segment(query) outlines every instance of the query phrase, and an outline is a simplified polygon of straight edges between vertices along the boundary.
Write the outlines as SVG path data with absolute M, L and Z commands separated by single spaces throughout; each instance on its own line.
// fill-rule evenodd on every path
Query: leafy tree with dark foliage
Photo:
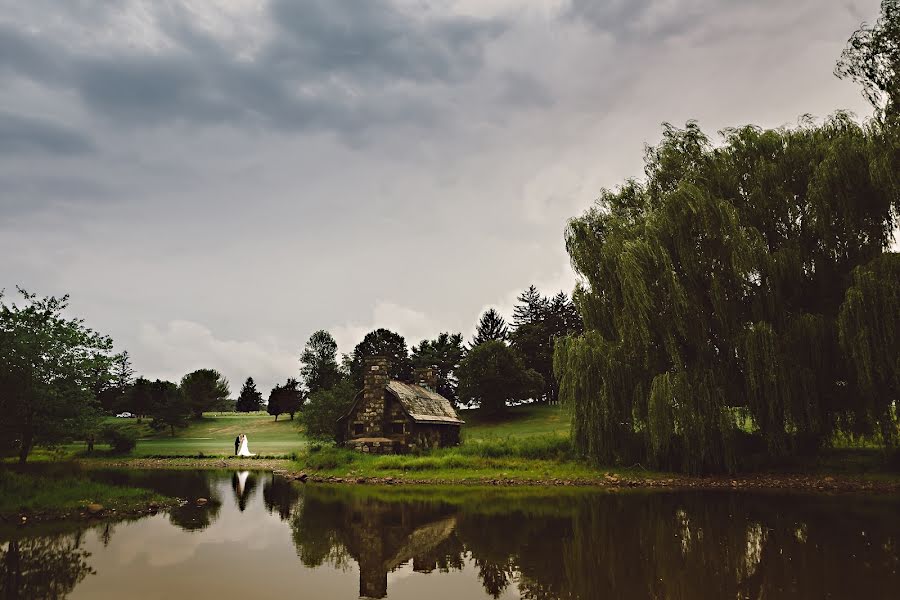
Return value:
M 430 340 L 424 340 L 412 349 L 411 359 L 413 366 L 417 368 L 431 367 L 436 370 L 437 382 L 437 392 L 449 400 L 455 405 L 457 401 L 457 389 L 458 381 L 456 375 L 459 365 L 465 354 L 462 333 L 451 334 L 445 332 L 439 334 L 437 338 Z
M 352 382 L 360 389 L 363 384 L 363 372 L 364 362 L 367 357 L 378 356 L 388 357 L 390 363 L 389 376 L 393 379 L 408 381 L 412 378 L 412 368 L 405 339 L 401 335 L 383 328 L 379 328 L 367 334 L 361 342 L 354 349 L 350 366 Z
M 321 390 L 310 395 L 308 402 L 304 405 L 303 410 L 300 414 L 300 421 L 305 428 L 305 435 L 311 439 L 326 441 L 335 441 L 339 440 L 338 419 L 348 413 L 358 392 L 351 381 L 344 379 L 328 390 Z
M 181 381 L 180 388 L 193 413 L 194 418 L 201 418 L 204 412 L 218 409 L 225 404 L 230 393 L 228 382 L 219 372 L 213 369 L 200 369 L 184 376 Z
M 40 298 L 19 288 L 24 301 L 22 305 L 4 302 L 0 294 L 0 427 L 0 437 L 17 450 L 19 461 L 24 464 L 34 445 L 54 445 L 71 439 L 80 433 L 93 428 L 99 415 L 95 392 L 96 373 L 110 373 L 112 341 L 84 326 L 82 320 L 66 318 L 63 313 L 68 304 L 68 296 Z
M 267 406 L 267 412 L 275 417 L 276 422 L 279 415 L 286 413 L 290 415 L 291 420 L 293 420 L 295 413 L 299 411 L 304 401 L 304 397 L 299 383 L 296 379 L 290 378 L 282 385 L 277 385 L 271 390 Z
M 342 379 L 343 375 L 337 360 L 337 345 L 330 333 L 324 330 L 319 330 L 312 334 L 307 342 L 300 359 L 301 366 L 300 370 L 301 378 L 309 395 L 318 391 L 330 389 Z
M 152 382 L 142 377 L 138 377 L 129 388 L 125 402 L 126 409 L 137 415 L 139 422 L 141 418 L 150 414 L 152 410 L 154 399 L 152 389 Z
M 243 386 L 236 402 L 235 408 L 237 412 L 252 412 L 261 410 L 263 402 L 262 394 L 257 389 L 254 381 L 252 377 L 248 377 Z
M 489 308 L 481 317 L 477 326 L 475 335 L 470 345 L 472 348 L 486 342 L 495 340 L 506 341 L 509 336 L 509 329 L 503 317 L 493 308 Z
M 462 400 L 467 403 L 476 403 L 487 413 L 498 415 L 504 412 L 507 405 L 524 401 L 536 397 L 541 393 L 544 383 L 540 375 L 532 369 L 527 368 L 518 352 L 501 341 L 493 340 L 482 343 L 470 350 L 461 363 L 459 370 L 459 393 Z
M 152 419 L 150 425 L 154 430 L 170 429 L 170 435 L 174 437 L 176 429 L 187 425 L 193 413 L 190 404 L 186 401 L 183 390 L 181 390 L 172 382 L 157 380 L 150 384 L 149 389 L 151 401 L 150 415 Z

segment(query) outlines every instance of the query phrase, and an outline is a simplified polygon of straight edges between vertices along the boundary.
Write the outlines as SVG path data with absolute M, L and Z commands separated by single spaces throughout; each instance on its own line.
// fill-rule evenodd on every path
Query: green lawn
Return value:
M 509 408 L 501 420 L 491 419 L 486 419 L 476 410 L 460 410 L 460 416 L 466 423 L 462 429 L 464 441 L 468 441 L 524 437 L 538 435 L 556 434 L 568 436 L 570 429 L 570 417 L 568 412 L 560 406 L 534 405 L 526 405 Z
M 242 432 L 248 436 L 250 452 L 260 455 L 287 455 L 298 452 L 305 448 L 307 443 L 296 422 L 283 415 L 276 423 L 273 417 L 265 413 L 208 413 L 200 420 L 192 421 L 188 427 L 176 431 L 175 437 L 171 437 L 168 432 L 153 432 L 146 423 L 138 424 L 135 419 L 123 419 L 109 418 L 108 421 L 124 427 L 137 428 L 139 435 L 139 440 L 133 456 L 181 456 L 202 454 L 209 456 L 233 454 L 235 437 Z M 84 444 L 74 444 L 67 448 L 75 451 L 84 450 Z M 103 444 L 97 444 L 95 448 L 104 449 Z

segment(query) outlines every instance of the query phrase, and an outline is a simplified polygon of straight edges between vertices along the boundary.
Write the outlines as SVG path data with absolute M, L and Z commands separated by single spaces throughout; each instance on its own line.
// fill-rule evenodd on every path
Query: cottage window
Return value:
M 394 434 L 401 435 L 405 433 L 405 424 L 402 422 L 395 422 L 391 424 L 391 433 Z
M 364 431 L 364 424 L 362 423 L 355 423 L 354 426 L 353 430 L 355 435 L 359 435 L 363 433 Z

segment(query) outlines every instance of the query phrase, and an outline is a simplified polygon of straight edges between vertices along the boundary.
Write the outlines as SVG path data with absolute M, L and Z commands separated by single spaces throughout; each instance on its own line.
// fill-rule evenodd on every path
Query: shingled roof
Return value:
M 440 423 L 461 424 L 465 423 L 458 416 L 450 402 L 444 397 L 428 388 L 391 379 L 386 386 L 387 390 L 395 396 L 413 420 L 420 423 Z

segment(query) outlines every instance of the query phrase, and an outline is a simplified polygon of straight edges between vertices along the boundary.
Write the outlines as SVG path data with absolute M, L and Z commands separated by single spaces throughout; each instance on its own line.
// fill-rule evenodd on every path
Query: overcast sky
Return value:
M 71 293 L 71 310 L 131 353 L 138 374 L 175 380 L 197 367 L 219 368 L 231 382 L 233 396 L 249 374 L 265 389 L 296 372 L 300 349 L 314 329 L 329 329 L 345 353 L 375 326 L 395 329 L 411 343 L 446 330 L 470 335 L 483 308 L 497 305 L 507 316 L 517 293 L 532 282 L 548 293 L 571 290 L 575 282 L 562 244 L 565 221 L 588 207 L 601 190 L 641 174 L 643 145 L 659 141 L 662 121 L 677 124 L 696 118 L 708 133 L 736 124 L 790 125 L 806 112 L 822 118 L 838 108 L 870 113 L 855 85 L 832 76 L 834 64 L 853 29 L 878 15 L 878 0 L 177 0 L 0 0 L 0 285 L 11 298 L 17 284 L 42 295 Z

